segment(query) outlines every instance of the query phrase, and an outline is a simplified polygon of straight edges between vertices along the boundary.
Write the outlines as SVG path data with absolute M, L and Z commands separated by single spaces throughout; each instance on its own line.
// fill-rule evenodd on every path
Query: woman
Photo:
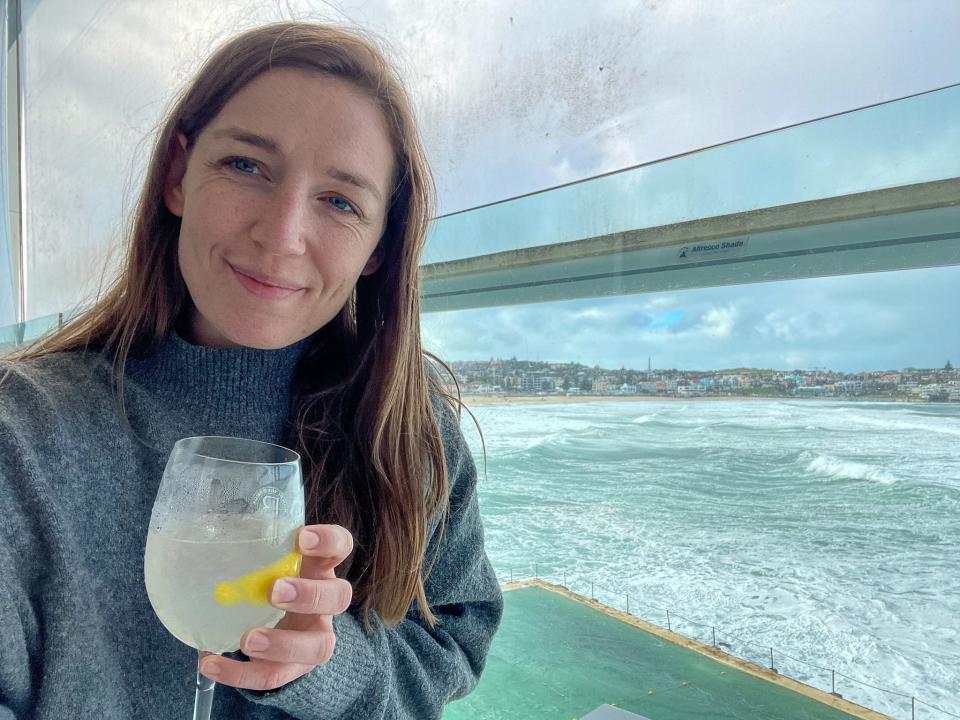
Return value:
M 214 718 L 436 718 L 445 703 L 470 691 L 478 679 L 502 610 L 502 596 L 483 549 L 474 464 L 420 345 L 417 267 L 431 205 L 431 182 L 408 100 L 379 51 L 361 35 L 315 25 L 288 23 L 259 28 L 231 40 L 208 60 L 161 127 L 132 226 L 126 263 L 115 285 L 93 308 L 10 363 L 0 393 L 0 627 L 0 717 L 187 718 L 193 698 L 192 651 L 169 635 L 153 614 L 143 586 L 143 547 L 152 503 L 169 450 L 178 438 L 195 435 L 232 435 L 291 445 L 303 456 L 308 522 L 298 537 L 304 560 L 301 577 L 275 582 L 270 602 L 288 612 L 277 628 L 249 631 L 236 657 L 207 656 L 200 670 L 233 690 L 217 693 Z

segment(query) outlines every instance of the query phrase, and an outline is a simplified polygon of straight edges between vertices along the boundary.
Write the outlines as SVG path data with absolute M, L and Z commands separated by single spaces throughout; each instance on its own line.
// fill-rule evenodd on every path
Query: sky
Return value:
M 173 93 L 217 42 L 245 27 L 274 19 L 301 18 L 357 24 L 384 36 L 417 104 L 423 138 L 435 173 L 442 215 L 822 116 L 959 82 L 960 59 L 951 30 L 960 26 L 960 4 L 952 0 L 848 0 L 720 0 L 607 0 L 599 3 L 535 0 L 359 0 L 348 2 L 221 0 L 214 2 L 107 0 L 25 0 L 28 236 L 28 316 L 41 316 L 88 302 L 116 266 L 122 229 L 134 199 L 152 131 Z M 431 314 L 423 318 L 426 343 L 450 359 L 514 356 L 615 366 L 645 366 L 649 354 L 657 366 L 705 369 L 736 366 L 827 367 L 848 371 L 917 365 L 942 366 L 948 356 L 960 361 L 960 328 L 949 309 L 959 300 L 960 268 L 924 270 Z M 881 187 L 910 165 L 912 154 L 883 169 L 864 164 L 865 185 Z M 835 170 L 827 163 L 812 163 L 825 178 Z M 469 245 L 461 255 L 483 252 Z
M 960 275 L 956 268 L 937 268 L 851 276 L 819 278 L 587 300 L 578 300 L 428 314 L 424 320 L 424 342 L 448 360 L 511 358 L 556 362 L 574 362 L 607 368 L 646 369 L 648 357 L 654 369 L 707 370 L 747 367 L 785 370 L 822 368 L 850 373 L 875 370 L 898 370 L 908 367 L 943 367 L 948 359 L 960 367 L 960 352 L 955 321 Z

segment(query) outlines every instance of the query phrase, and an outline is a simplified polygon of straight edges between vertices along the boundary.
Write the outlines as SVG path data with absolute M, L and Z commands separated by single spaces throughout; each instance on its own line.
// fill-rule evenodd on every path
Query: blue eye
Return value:
M 342 198 L 337 196 L 331 196 L 326 199 L 338 210 L 344 212 L 356 213 L 356 210 L 349 202 Z
M 235 158 L 230 160 L 230 165 L 235 169 L 244 174 L 252 174 L 258 170 L 256 163 L 246 158 Z

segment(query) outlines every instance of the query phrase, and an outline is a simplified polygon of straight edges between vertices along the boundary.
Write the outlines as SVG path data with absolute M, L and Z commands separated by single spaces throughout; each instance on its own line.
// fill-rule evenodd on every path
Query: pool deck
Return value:
M 567 720 L 583 718 L 605 703 L 653 720 L 887 720 L 888 716 L 870 710 L 609 607 L 542 580 L 505 584 L 505 610 L 501 628 L 493 643 L 482 682 L 471 695 L 448 706 L 443 720 Z

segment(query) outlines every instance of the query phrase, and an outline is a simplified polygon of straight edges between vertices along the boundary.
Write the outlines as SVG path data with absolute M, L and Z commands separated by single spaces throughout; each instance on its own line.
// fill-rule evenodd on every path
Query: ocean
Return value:
M 836 670 L 836 690 L 849 699 L 900 718 L 910 718 L 910 695 L 960 716 L 960 405 L 771 400 L 653 401 L 634 402 L 545 403 L 472 406 L 487 443 L 486 478 L 478 434 L 466 412 L 462 424 L 480 471 L 479 493 L 488 553 L 501 581 L 538 575 L 585 594 L 623 610 L 628 596 L 632 614 L 665 626 L 669 609 L 673 629 L 710 644 L 715 626 L 718 639 L 739 655 L 768 666 L 772 647 L 775 665 L 782 673 L 829 691 Z M 951 717 L 918 704 L 918 718 Z

